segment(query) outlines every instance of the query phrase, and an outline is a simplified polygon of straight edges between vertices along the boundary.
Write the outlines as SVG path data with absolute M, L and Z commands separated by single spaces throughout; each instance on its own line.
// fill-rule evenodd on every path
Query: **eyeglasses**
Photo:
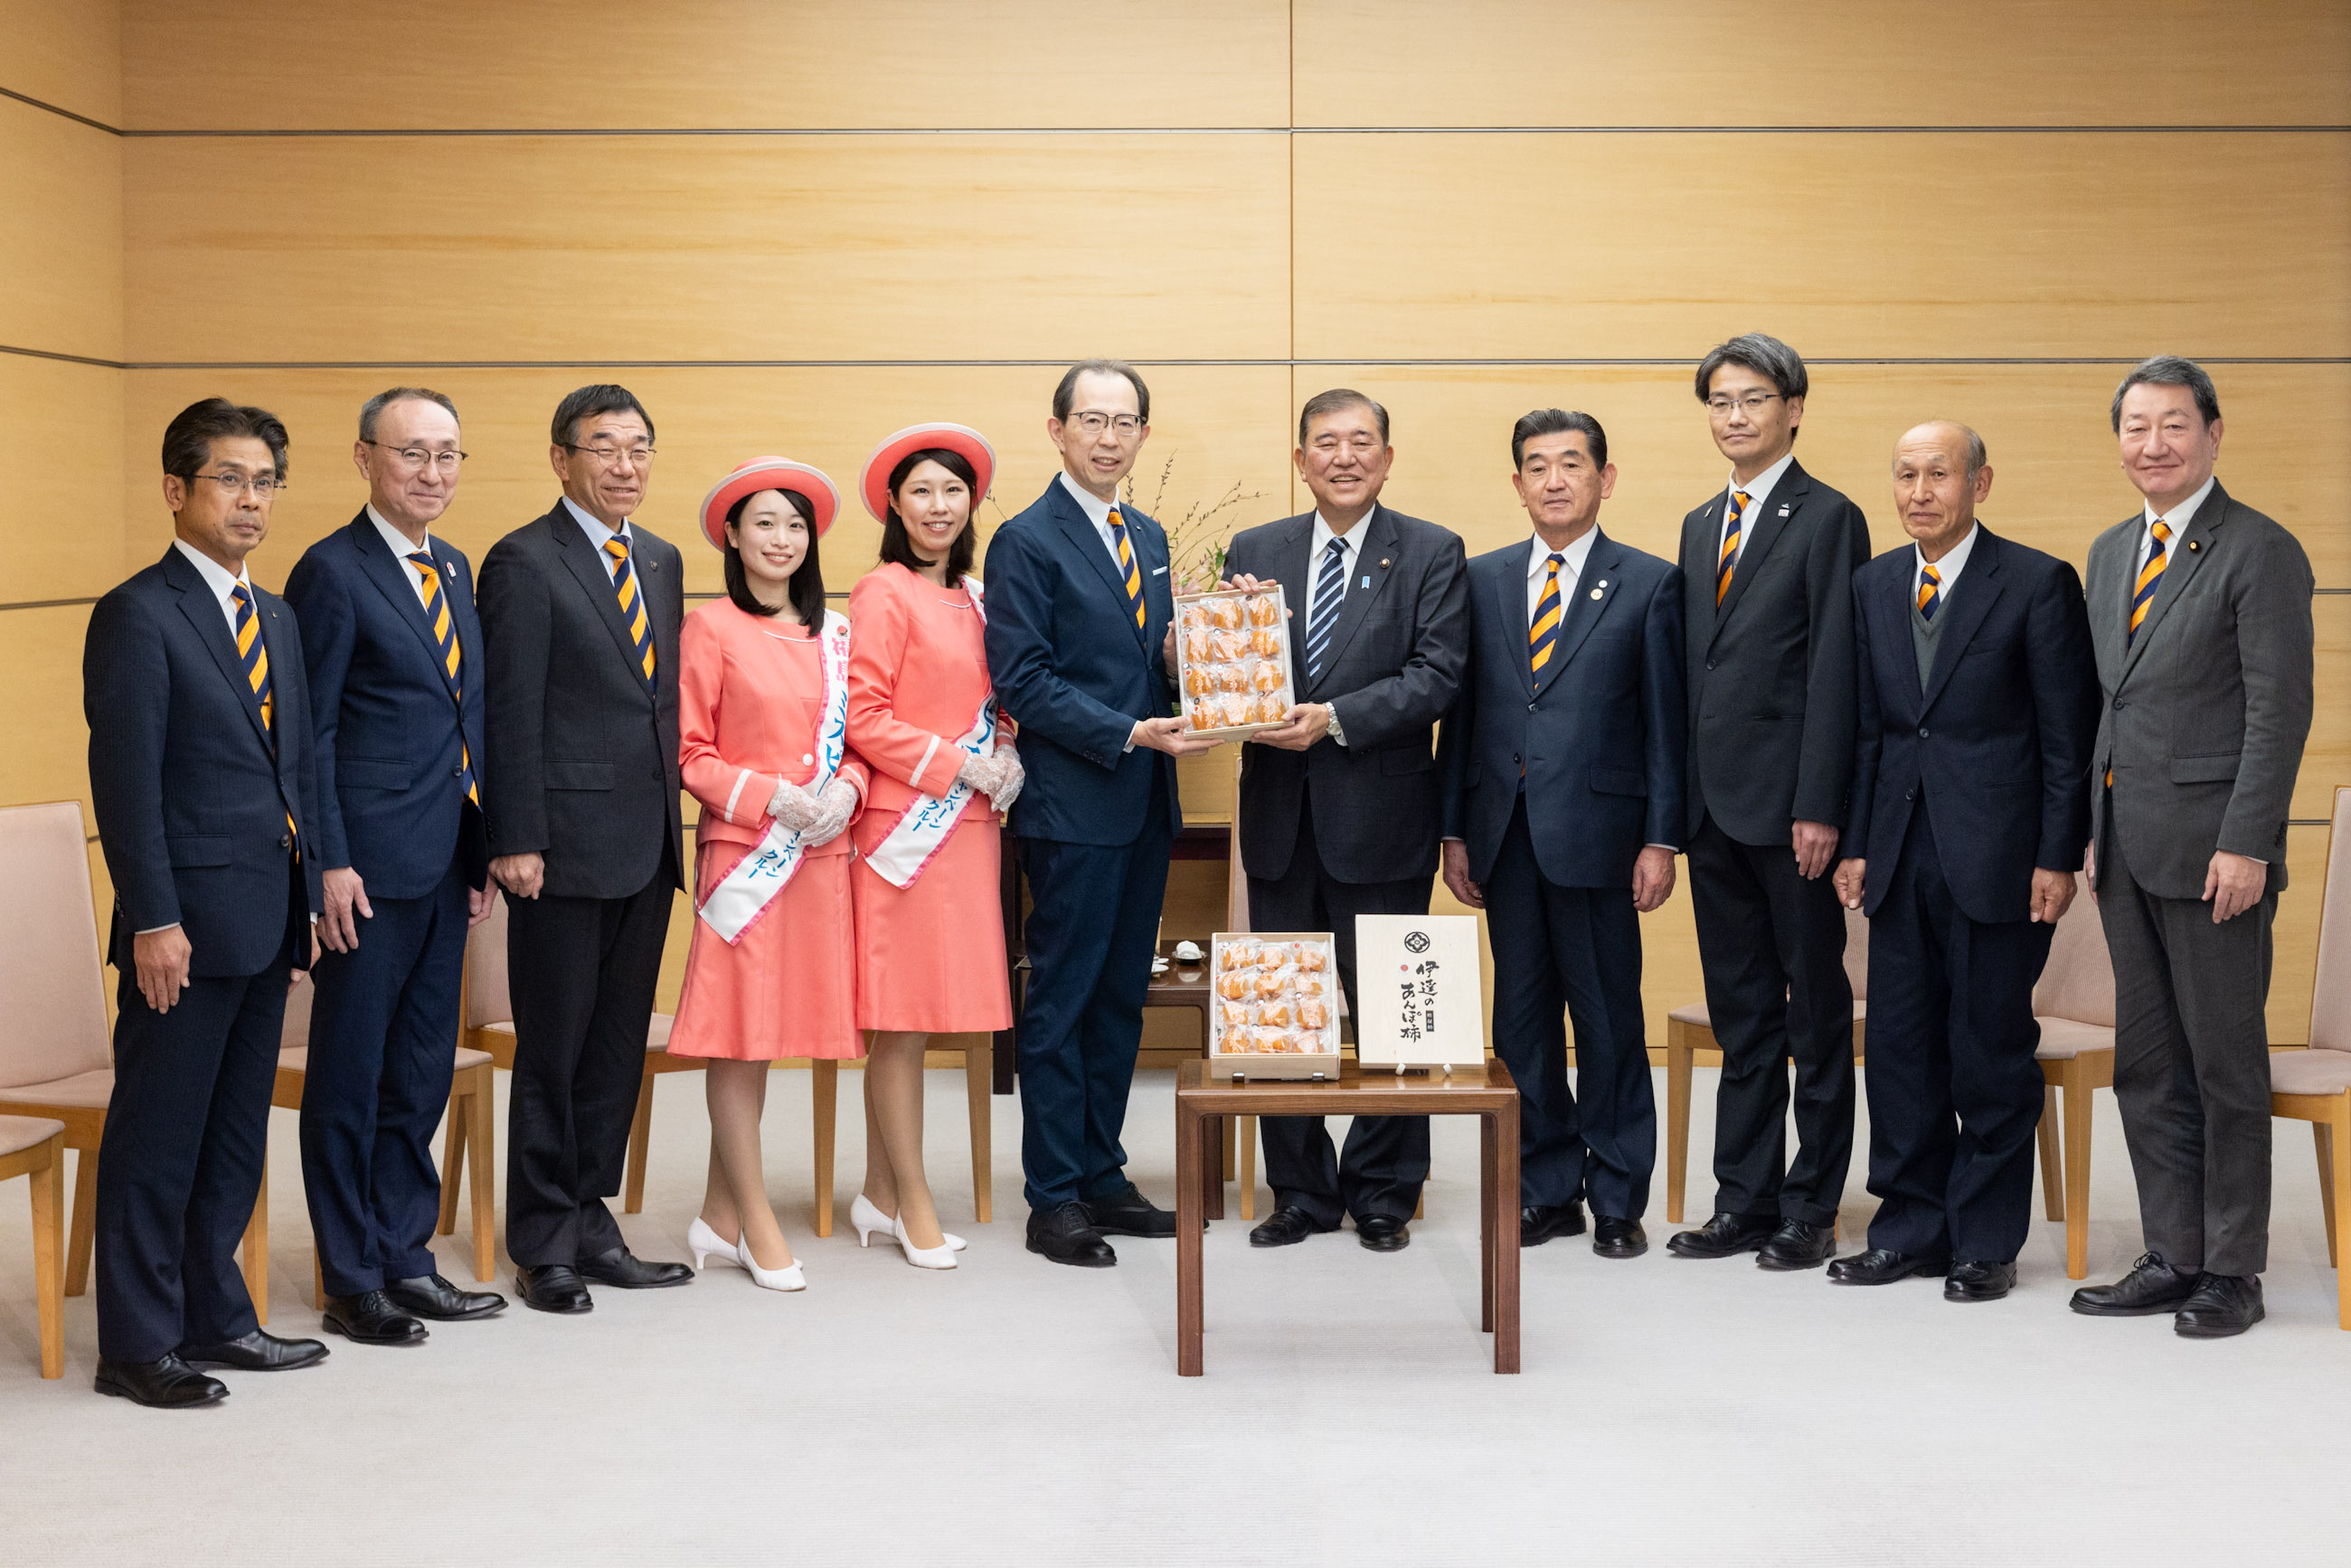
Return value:
M 564 442 L 565 448 L 587 455 L 601 467 L 609 469 L 624 465 L 643 467 L 649 466 L 656 455 L 655 449 L 650 446 L 620 449 L 604 446 L 585 446 Z
M 1064 423 L 1089 435 L 1099 435 L 1108 429 L 1123 437 L 1133 436 L 1142 429 L 1144 421 L 1137 415 L 1122 413 L 1113 415 L 1096 411 L 1087 411 L 1071 414 Z
M 1751 416 L 1758 414 L 1764 406 L 1781 395 L 1775 392 L 1755 392 L 1738 398 L 1720 395 L 1708 398 L 1706 404 L 1711 414 L 1718 418 L 1728 416 L 1734 408 L 1742 410 Z
M 230 496 L 235 496 L 249 488 L 258 499 L 267 501 L 277 493 L 287 488 L 287 481 L 266 473 L 249 476 L 232 471 L 214 474 L 195 474 L 189 477 L 211 480 Z
M 363 444 L 390 453 L 410 471 L 420 471 L 430 463 L 444 475 L 454 475 L 468 455 L 461 450 L 434 451 L 415 447 L 394 447 L 361 437 Z

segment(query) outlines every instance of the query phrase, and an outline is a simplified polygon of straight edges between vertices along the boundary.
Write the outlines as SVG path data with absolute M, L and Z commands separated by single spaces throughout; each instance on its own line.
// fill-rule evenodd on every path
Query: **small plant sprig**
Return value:
M 1213 503 L 1188 502 L 1181 517 L 1170 522 L 1165 509 L 1165 497 L 1179 453 L 1171 452 L 1160 469 L 1152 501 L 1143 509 L 1160 521 L 1167 536 L 1175 578 L 1174 591 L 1182 594 L 1212 591 L 1224 573 L 1230 533 L 1240 518 L 1230 515 L 1233 509 L 1263 497 L 1263 491 L 1243 493 L 1238 480 Z M 1135 478 L 1131 472 L 1126 480 L 1126 500 L 1135 504 Z

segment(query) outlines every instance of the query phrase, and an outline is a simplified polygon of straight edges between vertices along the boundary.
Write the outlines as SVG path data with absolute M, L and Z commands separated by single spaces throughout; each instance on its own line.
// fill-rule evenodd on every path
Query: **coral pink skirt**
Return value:
M 791 880 L 732 947 L 698 917 L 695 921 L 679 1006 L 668 1048 L 672 1055 L 730 1060 L 846 1059 L 862 1054 L 855 1015 L 857 990 L 849 853 L 807 855 Z M 698 846 L 695 887 L 698 904 L 750 849 L 743 843 L 715 841 Z
M 859 1028 L 882 1031 L 986 1032 L 1007 1029 L 1011 1023 L 1001 911 L 998 824 L 992 813 L 970 809 L 911 887 L 901 891 L 878 876 L 861 857 L 852 876 L 857 956 L 855 1017 Z

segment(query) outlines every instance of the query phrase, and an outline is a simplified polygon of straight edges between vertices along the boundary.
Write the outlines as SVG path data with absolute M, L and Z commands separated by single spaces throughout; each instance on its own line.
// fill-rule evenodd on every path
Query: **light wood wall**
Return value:
M 2223 476 L 2304 538 L 2319 576 L 2319 715 L 2297 796 L 2270 1020 L 2278 1040 L 2304 1039 L 2328 789 L 2351 779 L 2351 531 L 2338 496 L 2351 434 L 2351 0 L 1987 1 L 1956 26 L 1947 6 L 1899 2 L 1220 0 L 1175 6 L 883 0 L 859 6 L 423 1 L 392 16 L 289 0 L 141 0 L 63 6 L 0 2 L 0 393 L 35 453 L 0 503 L 17 580 L 0 635 L 27 674 L 0 766 L 0 802 L 84 794 L 78 653 L 88 599 L 163 547 L 153 446 L 172 412 L 212 392 L 272 406 L 294 432 L 294 482 L 255 570 L 268 583 L 363 498 L 346 460 L 357 403 L 387 383 L 422 381 L 456 398 L 473 457 L 445 534 L 472 553 L 550 502 L 544 422 L 561 392 L 591 378 L 631 384 L 661 427 L 648 525 L 686 544 L 694 589 L 716 591 L 716 559 L 692 544 L 694 503 L 733 462 L 781 450 L 851 480 L 877 437 L 916 418 L 952 417 L 988 432 L 1002 456 L 995 516 L 1025 505 L 1052 473 L 1040 423 L 1058 368 L 1093 352 L 1143 362 L 1156 404 L 1140 496 L 1176 514 L 1238 487 L 1244 524 L 1302 506 L 1287 461 L 1296 403 L 1326 385 L 1355 384 L 1392 409 L 1398 458 L 1387 499 L 1493 549 L 1524 530 L 1508 486 L 1507 428 L 1529 406 L 1581 406 L 1606 423 L 1623 477 L 1604 524 L 1637 546 L 1670 554 L 1678 517 L 1722 479 L 1688 381 L 1695 358 L 1732 331 L 1773 330 L 1813 361 L 1803 458 L 1894 539 L 1885 462 L 1895 436 L 1923 417 L 1962 418 L 1987 436 L 1996 473 L 1992 525 L 2079 562 L 2095 531 L 2134 508 L 2105 418 L 2119 368 L 2148 351 L 2185 351 L 2212 367 L 2228 422 Z M 1650 1024 L 1699 992 L 1686 894 L 1647 921 Z M 1170 930 L 1213 924 L 1222 888 L 1205 869 L 1178 867 Z M 825 541 L 836 591 L 871 560 L 876 529 L 856 514 Z M 1228 808 L 1228 758 L 1186 769 L 1196 818 Z

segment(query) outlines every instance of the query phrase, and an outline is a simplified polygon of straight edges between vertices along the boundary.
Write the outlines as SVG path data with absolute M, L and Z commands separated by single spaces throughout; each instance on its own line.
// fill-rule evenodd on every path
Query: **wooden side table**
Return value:
M 1224 1191 L 1220 1173 L 1223 1127 L 1232 1117 L 1291 1114 L 1331 1115 L 1477 1114 L 1480 1119 L 1482 1329 L 1494 1334 L 1494 1370 L 1498 1375 L 1520 1372 L 1519 1106 L 1517 1088 L 1503 1062 L 1491 1060 L 1482 1070 L 1456 1068 L 1451 1075 L 1364 1073 L 1353 1062 L 1344 1063 L 1336 1081 L 1218 1081 L 1208 1078 L 1205 1061 L 1179 1064 L 1176 1091 L 1178 1375 L 1203 1375 L 1203 1240 L 1206 1219 L 1223 1217 Z

